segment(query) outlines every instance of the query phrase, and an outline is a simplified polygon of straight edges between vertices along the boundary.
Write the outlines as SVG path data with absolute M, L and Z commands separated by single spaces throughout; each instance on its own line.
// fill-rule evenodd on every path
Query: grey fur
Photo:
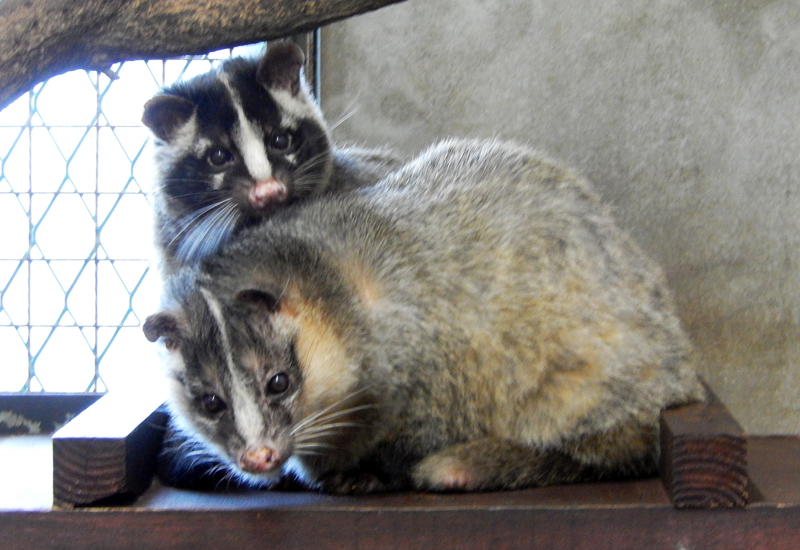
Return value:
M 690 344 L 681 328 L 661 270 L 620 230 L 585 179 L 521 146 L 497 141 L 450 140 L 435 146 L 376 185 L 287 208 L 258 227 L 245 231 L 201 268 L 200 287 L 220 302 L 222 323 L 212 321 L 208 305 L 192 282 L 181 289 L 176 307 L 149 319 L 151 340 L 166 335 L 173 346 L 174 407 L 192 429 L 214 445 L 233 467 L 250 469 L 250 479 L 273 480 L 284 466 L 300 473 L 310 484 L 341 493 L 410 488 L 425 490 L 475 490 L 504 489 L 653 473 L 657 458 L 658 415 L 664 407 L 702 399 L 703 391 L 692 364 Z M 258 409 L 264 428 L 247 436 L 238 428 L 247 407 Z M 228 408 L 213 415 L 198 406 L 198 396 L 211 394 L 223 400 Z M 290 379 L 289 390 L 275 395 L 273 377 L 284 372 Z M 220 332 L 226 332 L 232 359 L 229 367 L 223 357 Z M 231 390 L 232 378 L 247 379 L 247 395 Z M 254 448 L 261 452 L 257 459 L 242 460 Z M 172 324 L 177 332 L 156 328 Z

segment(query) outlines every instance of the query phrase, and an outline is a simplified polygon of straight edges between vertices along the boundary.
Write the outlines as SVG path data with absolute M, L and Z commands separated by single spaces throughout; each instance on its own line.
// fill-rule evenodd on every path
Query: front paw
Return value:
M 320 480 L 320 488 L 323 492 L 341 495 L 360 495 L 387 491 L 389 486 L 372 473 L 358 472 L 338 472 L 329 475 Z
M 472 466 L 456 457 L 439 454 L 435 454 L 424 459 L 416 465 L 412 474 L 415 486 L 419 489 L 434 491 L 474 491 L 480 489 L 482 485 L 480 477 Z
M 270 490 L 285 492 L 295 492 L 309 489 L 309 486 L 301 481 L 297 476 L 290 472 L 288 473 L 284 473 L 277 479 L 268 486 Z

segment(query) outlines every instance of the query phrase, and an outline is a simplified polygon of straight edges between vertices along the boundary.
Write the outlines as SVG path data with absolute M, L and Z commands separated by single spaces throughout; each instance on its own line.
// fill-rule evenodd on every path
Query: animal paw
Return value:
M 443 455 L 432 455 L 421 461 L 414 469 L 413 477 L 416 487 L 434 491 L 471 491 L 481 488 L 481 481 L 474 468 L 469 464 L 456 457 Z
M 387 488 L 386 484 L 375 475 L 370 473 L 358 472 L 339 472 L 330 475 L 324 478 L 320 482 L 320 488 L 323 492 L 344 495 L 365 494 L 385 491 Z

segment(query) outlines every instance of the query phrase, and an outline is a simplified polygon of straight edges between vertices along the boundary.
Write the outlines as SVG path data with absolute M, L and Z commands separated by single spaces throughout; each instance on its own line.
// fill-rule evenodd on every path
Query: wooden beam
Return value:
M 740 425 L 711 390 L 707 388 L 708 397 L 707 402 L 668 410 L 661 414 L 661 461 L 660 474 L 666 489 L 676 507 L 689 508 L 744 507 L 748 502 L 747 438 Z
M 139 0 L 135 2 L 123 0 L 1 0 L 0 8 L 0 109 L 38 83 L 58 74 L 75 69 L 106 69 L 116 62 L 135 59 L 150 59 L 204 53 L 218 49 L 283 37 L 310 30 L 343 18 L 380 8 L 404 0 L 206 0 L 199 2 L 188 0 Z
M 158 391 L 148 393 L 109 393 L 53 435 L 53 496 L 55 505 L 64 506 L 85 505 L 113 497 L 141 494 L 150 485 L 157 468 L 157 461 L 168 416 L 159 408 L 164 398 Z

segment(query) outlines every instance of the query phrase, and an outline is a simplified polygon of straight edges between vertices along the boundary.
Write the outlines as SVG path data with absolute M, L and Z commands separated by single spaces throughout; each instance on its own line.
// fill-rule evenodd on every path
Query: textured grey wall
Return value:
M 355 107 L 357 112 L 334 131 L 338 141 L 372 144 L 390 143 L 409 154 L 444 136 L 497 136 L 524 141 L 583 171 L 614 206 L 617 218 L 664 267 L 677 298 L 682 318 L 701 355 L 701 372 L 750 433 L 800 433 L 800 119 L 800 2 L 753 0 L 412 0 L 326 28 L 323 34 L 323 108 L 333 121 Z

